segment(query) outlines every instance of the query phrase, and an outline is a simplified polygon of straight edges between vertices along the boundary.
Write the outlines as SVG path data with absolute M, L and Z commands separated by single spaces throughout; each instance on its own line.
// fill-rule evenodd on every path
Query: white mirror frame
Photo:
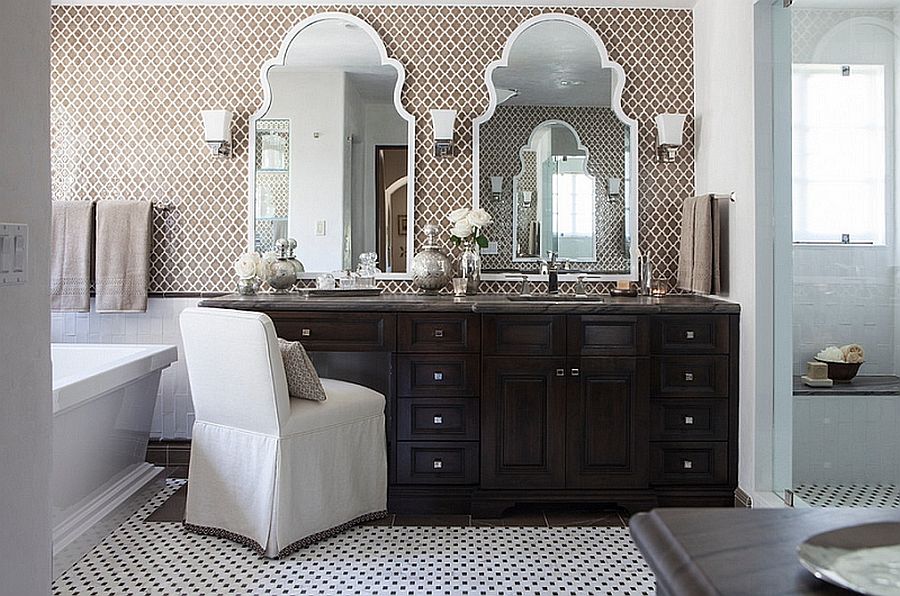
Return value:
M 638 120 L 627 117 L 622 109 L 621 102 L 625 81 L 625 74 L 622 66 L 610 60 L 605 45 L 593 28 L 579 18 L 564 14 L 550 13 L 536 16 L 526 20 L 515 29 L 506 42 L 500 59 L 490 63 L 485 72 L 485 81 L 489 96 L 489 105 L 485 113 L 473 120 L 473 207 L 478 208 L 480 200 L 480 126 L 492 117 L 497 107 L 497 97 L 493 79 L 494 70 L 508 66 L 510 53 L 517 39 L 529 28 L 544 21 L 563 21 L 578 27 L 593 41 L 601 59 L 601 68 L 611 68 L 616 75 L 612 92 L 611 107 L 619 119 L 630 127 L 630 149 L 633 153 L 629 161 L 629 171 L 630 183 L 626 199 L 628 226 L 631 232 L 630 252 L 629 256 L 630 272 L 626 274 L 614 274 L 596 273 L 586 274 L 585 279 L 589 281 L 629 281 L 637 279 L 638 247 L 638 152 Z M 509 280 L 509 274 L 482 273 L 482 280 Z M 560 275 L 561 281 L 576 281 L 577 275 Z M 543 280 L 544 276 L 537 274 L 527 274 L 530 280 Z M 514 276 L 521 277 L 521 273 Z
M 535 136 L 542 127 L 549 126 L 563 126 L 569 130 L 576 142 L 578 150 L 583 152 L 585 159 L 585 166 L 590 163 L 590 153 L 588 148 L 584 146 L 578 133 L 570 123 L 557 119 L 550 119 L 540 123 L 531 131 L 526 145 L 522 146 L 518 151 L 520 168 L 519 172 L 513 176 L 511 185 L 513 194 L 512 229 L 512 247 L 518 247 L 518 198 L 516 194 L 516 179 L 522 175 L 524 170 L 524 153 L 532 148 Z M 511 263 L 529 263 L 540 262 L 541 257 L 519 257 L 513 252 Z M 596 260 L 596 229 L 592 234 L 592 240 L 591 244 L 594 250 L 594 260 Z M 579 261 L 561 257 L 560 259 L 577 265 Z M 585 171 L 585 174 L 593 180 L 594 185 L 598 184 L 598 180 Z M 595 185 L 592 190 L 597 190 Z
M 249 119 L 248 140 L 248 194 L 249 198 L 248 229 L 248 250 L 252 252 L 255 248 L 255 225 L 256 199 L 255 195 L 256 169 L 255 158 L 256 136 L 255 132 L 257 121 L 265 116 L 271 106 L 272 92 L 268 79 L 268 72 L 271 68 L 285 65 L 287 53 L 295 38 L 305 29 L 321 21 L 337 19 L 357 26 L 371 38 L 379 52 L 381 64 L 393 67 L 397 72 L 397 80 L 393 93 L 393 103 L 398 113 L 408 124 L 407 147 L 407 211 L 412 221 L 407 236 L 407 271 L 400 273 L 380 273 L 378 279 L 411 279 L 411 267 L 414 254 L 415 176 L 415 117 L 405 109 L 400 99 L 405 79 L 405 70 L 398 60 L 388 57 L 385 45 L 377 32 L 365 21 L 351 14 L 339 12 L 325 12 L 308 17 L 290 29 L 283 40 L 277 56 L 263 63 L 260 73 L 260 81 L 264 95 L 262 105 Z M 299 275 L 299 279 L 313 279 L 323 271 L 311 271 Z

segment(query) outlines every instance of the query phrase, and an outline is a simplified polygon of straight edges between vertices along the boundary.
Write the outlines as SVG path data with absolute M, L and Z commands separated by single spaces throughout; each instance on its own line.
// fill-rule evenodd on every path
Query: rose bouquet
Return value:
M 488 245 L 488 240 L 483 231 L 484 227 L 490 225 L 493 221 L 491 215 L 483 209 L 460 208 L 451 212 L 448 217 L 452 224 L 451 233 L 451 240 L 457 246 L 465 242 L 475 242 L 480 247 L 485 249 Z

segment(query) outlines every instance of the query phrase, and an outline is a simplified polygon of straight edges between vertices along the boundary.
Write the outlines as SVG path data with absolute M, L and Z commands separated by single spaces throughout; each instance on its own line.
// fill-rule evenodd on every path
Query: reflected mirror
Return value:
M 562 15 L 546 15 L 527 21 L 512 34 L 501 59 L 489 67 L 487 79 L 491 88 L 491 109 L 475 122 L 475 197 L 478 205 L 494 217 L 489 239 L 497 244 L 482 253 L 483 272 L 537 272 L 551 251 L 568 264 L 567 269 L 610 279 L 627 278 L 636 271 L 636 160 L 633 153 L 637 136 L 637 122 L 625 116 L 620 104 L 625 72 L 609 59 L 599 36 L 582 21 Z
M 330 14 L 311 17 L 294 28 L 287 36 L 278 57 L 264 64 L 262 77 L 266 96 L 263 108 L 250 119 L 251 247 L 260 252 L 272 250 L 276 239 L 290 237 L 297 240 L 296 256 L 304 265 L 308 277 L 321 272 L 356 269 L 360 253 L 376 252 L 380 270 L 387 273 L 405 273 L 412 250 L 411 222 L 406 219 L 413 214 L 413 117 L 402 108 L 399 99 L 404 74 L 398 61 L 388 58 L 382 41 L 370 26 L 352 15 Z

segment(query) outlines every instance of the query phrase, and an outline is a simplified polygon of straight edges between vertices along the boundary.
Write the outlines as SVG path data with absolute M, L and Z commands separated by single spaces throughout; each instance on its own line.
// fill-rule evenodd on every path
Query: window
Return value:
M 850 65 L 794 64 L 793 69 L 793 239 L 795 243 L 848 243 L 885 244 L 886 150 L 885 76 L 883 65 Z
M 554 211 L 554 229 L 559 237 L 592 237 L 594 224 L 594 199 L 593 178 L 586 174 L 574 171 L 566 171 L 552 174 L 552 187 Z M 584 159 L 569 158 L 569 161 L 577 162 L 579 166 L 572 169 L 584 171 Z

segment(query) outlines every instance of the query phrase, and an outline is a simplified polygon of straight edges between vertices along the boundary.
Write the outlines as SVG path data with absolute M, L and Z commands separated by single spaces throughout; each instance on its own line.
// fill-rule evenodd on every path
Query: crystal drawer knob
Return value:
M 442 469 L 443 465 L 443 463 L 441 459 L 434 459 L 433 462 L 433 469 L 438 470 Z
M 693 416 L 685 416 L 684 419 L 684 424 L 687 425 L 692 425 L 694 424 L 694 420 Z
M 565 370 L 561 368 L 557 368 L 559 369 L 556 369 L 556 376 L 561 377 L 565 376 Z
M 443 379 L 443 372 L 441 371 L 436 371 L 433 373 L 433 377 L 435 381 L 442 381 Z
M 684 461 L 683 459 L 683 468 L 686 469 L 692 469 L 693 465 L 692 461 L 690 460 L 685 459 Z
M 695 332 L 692 330 L 687 330 L 685 333 L 685 339 L 689 340 L 693 340 L 695 337 Z
M 694 374 L 691 372 L 685 372 L 684 375 L 684 380 L 687 382 L 692 382 L 694 379 Z
M 444 333 L 442 329 L 435 329 L 434 332 L 434 337 L 437 338 L 442 338 L 444 335 Z
M 310 329 L 306 328 L 305 328 L 301 330 L 301 336 L 304 337 L 308 337 L 312 334 L 311 333 Z
M 443 424 L 443 419 L 441 415 L 435 415 L 433 418 L 433 423 L 437 425 L 439 425 Z

